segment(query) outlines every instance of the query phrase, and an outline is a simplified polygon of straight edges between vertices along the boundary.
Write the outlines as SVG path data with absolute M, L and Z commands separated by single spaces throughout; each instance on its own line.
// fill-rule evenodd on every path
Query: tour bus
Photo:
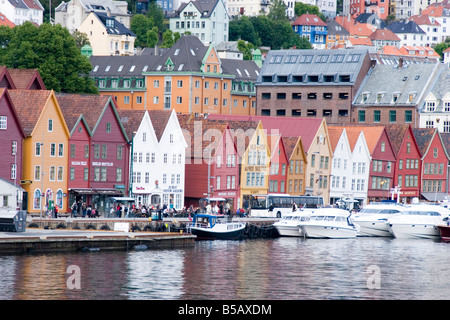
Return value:
M 303 195 L 299 196 L 294 196 L 287 194 L 270 194 L 266 195 L 244 195 L 244 208 L 248 209 L 251 217 L 275 217 L 280 218 L 286 214 L 292 213 L 294 203 L 296 204 L 299 210 L 303 208 L 317 208 L 323 206 L 323 197 L 319 196 L 307 196 Z

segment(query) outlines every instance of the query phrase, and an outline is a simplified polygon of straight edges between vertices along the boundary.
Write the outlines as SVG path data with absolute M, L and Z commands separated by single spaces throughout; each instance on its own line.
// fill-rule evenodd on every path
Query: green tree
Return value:
M 52 89 L 58 92 L 81 93 L 96 93 L 98 92 L 92 79 L 89 78 L 89 73 L 92 67 L 87 57 L 83 56 L 77 47 L 75 40 L 66 28 L 62 28 L 60 24 L 53 26 L 47 22 L 38 27 L 29 22 L 27 22 L 19 26 L 14 27 L 6 48 L 0 51 L 0 64 L 5 65 L 9 68 L 19 68 L 38 69 L 47 89 Z
M 240 39 L 237 43 L 237 48 L 241 51 L 243 52 L 243 56 L 244 60 L 252 60 L 252 49 L 254 49 L 254 48 L 253 44 Z
M 153 27 L 150 31 L 149 29 L 146 34 L 147 46 L 151 48 L 154 48 L 159 41 L 158 31 L 157 27 Z
M 283 0 L 275 0 L 271 2 L 269 9 L 270 9 L 268 14 L 267 15 L 270 20 L 280 21 L 284 21 L 288 19 L 286 13 L 286 6 Z
M 443 58 L 443 51 L 450 47 L 450 38 L 446 38 L 446 40 L 445 41 L 438 44 L 434 47 L 434 49 L 440 56 L 441 61 Z
M 326 22 L 326 18 L 322 12 L 321 13 L 319 9 L 317 6 L 305 4 L 301 2 L 296 2 L 294 7 L 294 11 L 296 16 L 300 16 L 307 13 L 316 15 L 320 18 L 325 22 Z
M 169 48 L 172 47 L 175 42 L 174 39 L 173 32 L 169 29 L 168 29 L 164 32 L 163 36 L 163 40 L 161 46 L 161 47 L 165 48 Z
M 147 43 L 147 31 L 151 30 L 153 26 L 152 23 L 151 19 L 142 14 L 137 14 L 132 17 L 132 19 L 130 25 L 130 30 L 134 33 L 136 34 L 135 46 L 138 47 L 144 47 Z
M 86 33 L 83 33 L 77 30 L 75 30 L 72 35 L 74 37 L 76 44 L 77 48 L 80 49 L 85 45 L 90 45 L 90 42 L 88 37 Z

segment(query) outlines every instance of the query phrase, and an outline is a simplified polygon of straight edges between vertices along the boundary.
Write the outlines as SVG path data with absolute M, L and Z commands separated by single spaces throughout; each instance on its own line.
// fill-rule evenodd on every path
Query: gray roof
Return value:
M 334 20 L 330 20 L 327 24 L 327 34 L 330 35 L 348 35 L 350 34 L 348 30 L 344 28 L 344 27 Z
M 94 12 L 94 13 L 99 19 L 105 27 L 108 33 L 108 34 L 127 35 L 132 36 L 136 36 L 133 32 L 124 26 L 123 24 L 116 20 L 114 16 L 108 17 L 107 13 Z M 114 24 L 113 26 L 109 26 L 106 22 L 108 19 L 112 19 Z
M 160 57 L 157 60 L 150 71 L 165 71 L 167 61 L 169 56 L 173 64 L 173 71 L 187 71 L 196 72 L 200 71 L 201 65 L 208 48 L 195 35 L 184 35 L 167 51 Z
M 127 13 L 122 12 L 115 4 L 123 4 L 124 1 L 102 0 L 83 0 L 78 2 L 82 5 L 86 12 L 90 12 L 92 11 L 97 12 L 101 12 L 106 13 L 108 9 L 110 10 L 112 15 L 126 15 Z M 56 11 L 66 12 L 69 5 L 73 0 L 67 2 L 63 2 L 55 8 L 55 12 Z
M 397 66 L 376 64 L 374 68 L 370 71 L 361 85 L 354 99 L 353 104 L 357 106 L 372 106 L 376 105 L 385 106 L 396 106 L 400 105 L 409 106 L 419 105 L 423 101 L 424 95 L 430 89 L 430 84 L 439 64 L 415 64 L 403 65 L 402 69 Z M 394 95 L 397 95 L 397 102 L 393 101 Z
M 254 61 L 250 60 L 223 59 L 221 59 L 221 64 L 223 73 L 230 74 L 234 75 L 236 80 L 241 81 L 250 81 L 255 82 L 259 74 L 260 69 Z
M 437 103 L 435 106 L 435 111 L 436 113 L 440 112 L 444 112 L 444 103 L 443 99 L 450 91 L 450 70 L 442 64 L 439 64 L 440 71 L 440 75 L 436 78 L 432 85 L 431 93 L 436 97 Z M 423 113 L 425 106 L 425 101 L 420 107 L 420 109 Z
M 28 9 L 28 6 L 21 0 L 9 0 L 9 2 L 13 7 L 21 9 Z
M 180 14 L 186 6 L 190 3 L 194 4 L 194 5 L 198 10 L 201 14 L 201 18 L 209 18 L 212 13 L 213 12 L 215 7 L 220 0 L 196 0 L 187 2 L 181 4 L 174 14 L 169 17 L 179 17 Z
M 145 55 L 141 56 L 91 56 L 90 61 L 93 68 L 90 73 L 91 77 L 109 77 L 113 76 L 116 77 L 118 76 L 123 77 L 133 77 L 142 76 L 142 73 L 148 70 L 158 57 L 153 56 L 149 55 Z
M 378 28 L 379 29 L 385 29 L 386 27 L 386 23 L 381 19 L 380 19 L 376 13 L 362 13 L 356 17 L 355 20 L 356 22 L 361 23 L 367 23 L 372 25 Z
M 270 77 L 287 76 L 288 80 L 282 85 L 311 85 L 308 79 L 318 76 L 320 80 L 311 84 L 316 85 L 353 85 L 360 71 L 364 60 L 368 53 L 368 49 L 335 49 L 313 50 L 306 49 L 304 50 L 273 50 L 269 51 L 262 67 L 257 83 L 258 84 L 270 85 L 270 81 L 265 80 Z M 295 78 L 302 77 L 301 83 L 292 81 Z M 325 78 L 332 78 L 335 80 L 331 82 Z M 280 85 L 279 81 L 273 85 Z
M 427 34 L 413 21 L 395 21 L 388 25 L 387 24 L 387 28 L 396 34 L 413 33 L 411 34 Z

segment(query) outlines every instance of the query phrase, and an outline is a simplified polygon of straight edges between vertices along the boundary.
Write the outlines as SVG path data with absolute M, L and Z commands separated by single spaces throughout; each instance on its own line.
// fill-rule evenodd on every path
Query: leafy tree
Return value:
M 267 16 L 270 20 L 281 21 L 287 20 L 286 10 L 286 6 L 283 0 L 275 0 L 271 2 L 270 6 L 270 10 Z
M 296 2 L 294 7 L 294 11 L 296 16 L 300 16 L 307 13 L 316 15 L 320 18 L 325 22 L 326 22 L 326 18 L 322 12 L 321 13 L 319 9 L 317 6 L 305 4 L 301 2 Z
M 438 44 L 434 47 L 434 49 L 440 56 L 441 61 L 443 58 L 443 51 L 450 47 L 450 38 L 447 37 L 444 42 L 442 42 Z
M 83 56 L 77 47 L 75 40 L 66 28 L 62 28 L 60 24 L 53 26 L 47 22 L 38 27 L 29 22 L 27 22 L 19 26 L 14 27 L 6 46 L 0 52 L 0 64 L 5 65 L 9 68 L 34 68 L 38 69 L 47 89 L 52 89 L 58 92 L 81 93 L 97 93 L 98 91 L 92 79 L 89 78 L 89 73 L 92 67 L 87 57 Z
M 158 31 L 157 27 L 153 27 L 150 31 L 149 29 L 146 34 L 147 46 L 151 48 L 155 47 L 156 45 L 159 41 Z
M 165 48 L 169 48 L 172 47 L 175 42 L 174 39 L 173 32 L 169 29 L 168 29 L 164 32 L 163 37 L 163 41 L 161 45 L 161 47 Z
M 151 30 L 153 26 L 152 24 L 152 20 L 144 15 L 142 14 L 137 14 L 133 16 L 133 17 L 130 24 L 130 30 L 136 34 L 135 46 L 138 47 L 142 47 L 146 45 L 147 43 L 147 31 Z
M 252 49 L 254 49 L 254 48 L 253 44 L 240 39 L 237 43 L 237 48 L 241 51 L 243 52 L 243 56 L 244 60 L 252 60 Z
M 83 33 L 77 30 L 75 30 L 72 35 L 74 37 L 76 44 L 77 48 L 80 49 L 85 45 L 90 45 L 90 42 L 88 37 L 86 33 Z

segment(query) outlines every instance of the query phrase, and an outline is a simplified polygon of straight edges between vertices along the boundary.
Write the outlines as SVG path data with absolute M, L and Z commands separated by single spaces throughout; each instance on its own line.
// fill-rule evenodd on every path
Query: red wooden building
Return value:
M 69 158 L 69 187 L 70 191 L 69 198 L 71 204 L 75 201 L 81 201 L 98 209 L 102 213 L 109 213 L 109 197 L 129 195 L 129 149 L 128 138 L 118 115 L 114 101 L 110 96 L 106 96 L 66 94 L 58 94 L 57 97 L 71 132 Z
M 414 128 L 413 132 L 421 153 L 421 162 L 422 162 L 420 187 L 421 189 L 421 198 L 431 202 L 447 200 L 448 188 L 447 182 L 448 176 L 448 165 L 450 158 L 440 134 L 436 128 Z
M 267 137 L 268 143 L 270 147 L 271 153 L 271 161 L 269 173 L 269 184 L 268 193 L 287 193 L 287 187 L 286 180 L 287 182 L 288 165 L 289 163 L 284 144 L 282 137 L 278 134 L 279 135 L 268 135 Z
M 414 197 L 420 197 L 420 191 L 421 159 L 421 154 L 412 130 L 411 126 L 406 124 L 396 124 L 394 125 L 386 125 L 386 131 L 392 144 L 393 151 L 396 159 L 395 166 L 394 187 L 400 188 L 400 202 L 410 203 Z M 396 200 L 398 195 L 393 195 Z
M 0 147 L 1 145 L 0 154 L 0 177 L 16 185 L 20 185 L 20 180 L 22 176 L 22 147 L 25 136 L 24 132 L 17 114 L 15 110 L 7 89 L 0 88 Z
M 361 126 L 370 154 L 372 158 L 369 174 L 368 195 L 367 194 L 368 203 L 390 198 L 390 190 L 394 184 L 394 175 L 395 157 L 390 140 L 384 126 Z

